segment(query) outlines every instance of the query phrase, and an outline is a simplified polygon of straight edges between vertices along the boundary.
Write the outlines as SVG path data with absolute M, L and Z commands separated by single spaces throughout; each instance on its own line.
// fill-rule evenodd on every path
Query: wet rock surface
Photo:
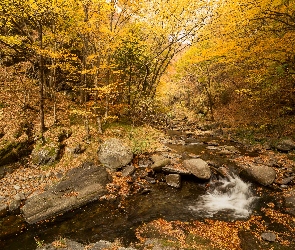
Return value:
M 166 176 L 166 183 L 170 186 L 177 188 L 180 188 L 181 186 L 181 176 L 178 174 L 170 174 Z

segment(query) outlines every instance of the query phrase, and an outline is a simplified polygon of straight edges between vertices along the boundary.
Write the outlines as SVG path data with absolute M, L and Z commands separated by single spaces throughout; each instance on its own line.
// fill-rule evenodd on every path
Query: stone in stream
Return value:
M 200 179 L 209 180 L 211 176 L 211 171 L 209 165 L 204 160 L 200 159 L 191 159 L 187 160 L 184 160 L 183 163 L 184 168 L 189 171 L 189 172 L 195 176 Z
M 24 193 L 20 192 L 21 193 L 16 194 L 14 197 L 15 200 L 19 200 L 20 201 L 25 200 L 26 197 L 25 197 Z
M 181 176 L 178 174 L 170 174 L 166 176 L 166 181 L 167 185 L 177 188 L 180 188 L 181 186 Z
M 277 181 L 276 182 L 277 184 L 286 185 L 288 184 L 295 179 L 295 176 L 291 176 L 291 177 L 284 178 Z
M 154 171 L 161 171 L 163 167 L 164 167 L 170 164 L 171 162 L 171 160 L 167 158 L 162 155 L 160 155 L 156 154 L 151 157 L 152 161 L 154 162 L 151 167 Z
M 189 171 L 182 166 L 183 165 L 177 164 L 173 164 L 175 165 L 168 165 L 162 168 L 162 171 L 167 173 L 174 174 L 189 175 L 190 173 L 190 171 Z
M 248 164 L 246 165 L 240 165 L 240 166 L 242 169 L 241 175 L 245 175 L 245 177 L 246 177 L 261 184 L 265 186 L 271 185 L 274 181 L 276 177 L 276 171 L 272 168 L 265 165 L 262 165 Z
M 105 168 L 101 166 L 97 166 L 91 163 L 85 163 L 80 166 L 69 171 L 59 183 L 40 194 L 31 197 L 26 200 L 25 204 L 21 209 L 22 212 L 26 221 L 31 224 L 63 213 L 72 209 L 74 209 L 84 205 L 90 202 L 98 199 L 106 193 L 106 184 L 110 182 L 110 177 Z
M 106 167 L 112 171 L 115 171 L 120 168 L 127 165 L 131 162 L 133 158 L 133 154 L 131 148 L 123 143 L 122 141 L 116 138 L 111 138 L 102 143 L 98 152 L 98 156 L 101 163 Z

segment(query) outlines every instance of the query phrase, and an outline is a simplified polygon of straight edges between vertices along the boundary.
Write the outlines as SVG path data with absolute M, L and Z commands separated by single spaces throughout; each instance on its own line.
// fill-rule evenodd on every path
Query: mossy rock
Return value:
M 30 153 L 31 151 L 30 142 L 27 136 L 23 135 L 20 139 L 21 140 L 4 141 L 3 140 L 0 146 L 0 166 L 8 164 L 15 162 L 21 158 L 21 157 L 26 155 Z
M 38 165 L 53 165 L 58 158 L 60 151 L 60 143 L 52 142 L 43 145 L 41 142 L 38 142 L 35 146 L 33 151 L 32 152 L 31 156 L 33 164 Z

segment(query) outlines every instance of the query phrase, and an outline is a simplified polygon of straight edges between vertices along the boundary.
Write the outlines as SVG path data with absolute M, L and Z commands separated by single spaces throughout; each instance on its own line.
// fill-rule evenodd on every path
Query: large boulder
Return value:
M 209 165 L 204 160 L 200 159 L 191 159 L 187 160 L 184 160 L 183 163 L 184 168 L 189 171 L 189 172 L 195 176 L 200 179 L 209 180 L 211 176 L 211 171 Z
M 248 165 L 239 166 L 243 169 L 241 173 L 241 174 L 252 180 L 257 182 L 265 186 L 271 185 L 274 181 L 276 177 L 276 173 L 274 169 L 265 165 L 247 164 Z
M 111 138 L 102 143 L 98 152 L 98 156 L 101 163 L 112 171 L 115 171 L 120 168 L 130 163 L 133 158 L 133 154 L 131 148 L 123 143 L 120 139 L 112 138 Z
M 31 197 L 27 200 L 21 210 L 26 221 L 31 224 L 42 220 L 50 218 L 56 215 L 61 214 L 72 209 L 77 208 L 90 202 L 98 199 L 106 193 L 106 184 L 109 183 L 110 179 L 109 175 L 104 167 L 95 165 L 91 163 L 85 163 L 80 166 L 69 171 L 59 183 L 48 189 L 48 191 L 42 193 Z

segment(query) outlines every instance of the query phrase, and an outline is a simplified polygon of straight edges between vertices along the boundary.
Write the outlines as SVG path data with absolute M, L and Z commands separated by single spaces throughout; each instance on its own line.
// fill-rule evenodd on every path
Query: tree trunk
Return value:
M 40 131 L 41 137 L 43 140 L 43 136 L 45 129 L 44 110 L 44 79 L 44 61 L 42 53 L 43 45 L 43 33 L 42 24 L 40 20 L 39 23 L 39 40 L 40 48 L 39 65 L 39 95 L 40 103 L 39 107 L 40 111 Z

